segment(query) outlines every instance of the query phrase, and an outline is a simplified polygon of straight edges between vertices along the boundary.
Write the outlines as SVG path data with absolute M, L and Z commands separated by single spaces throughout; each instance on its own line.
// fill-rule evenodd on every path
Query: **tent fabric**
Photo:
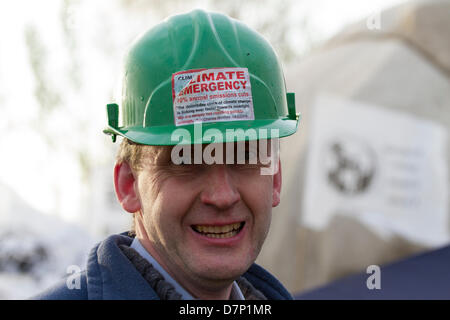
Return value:
M 314 103 L 318 96 L 325 93 L 351 100 L 359 101 L 408 114 L 450 128 L 450 35 L 450 1 L 436 1 L 409 2 L 381 13 L 381 30 L 368 30 L 364 20 L 348 28 L 298 62 L 287 68 L 286 81 L 288 90 L 296 93 L 297 111 L 301 112 L 303 121 L 298 133 L 281 141 L 281 153 L 283 184 L 280 205 L 273 210 L 272 227 L 258 261 L 278 277 L 291 292 L 300 292 L 320 286 L 340 278 L 363 271 L 370 264 L 384 265 L 431 248 L 426 244 L 396 235 L 389 239 L 384 239 L 358 220 L 336 214 L 327 227 L 321 230 L 314 230 L 301 223 L 303 194 L 307 165 L 305 161 L 309 146 L 310 126 Z M 450 139 L 447 139 L 446 149 L 450 151 Z M 447 156 L 447 167 L 450 167 L 450 157 Z
M 421 300 L 432 299 L 436 300 L 443 299 L 450 299 L 450 272 L 447 270 L 450 263 L 450 246 L 441 248 L 417 255 L 392 264 L 380 268 L 380 285 L 378 289 L 376 288 L 369 289 L 367 285 L 368 278 L 372 273 L 362 273 L 344 278 L 326 286 L 302 293 L 295 296 L 295 299 L 304 300 L 324 300 L 333 299 L 346 300 L 387 299 L 391 300 L 398 299 L 423 299 Z

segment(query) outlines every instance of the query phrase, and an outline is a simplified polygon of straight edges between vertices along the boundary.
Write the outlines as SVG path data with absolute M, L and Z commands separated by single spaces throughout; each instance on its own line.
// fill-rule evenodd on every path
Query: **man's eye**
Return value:
M 197 165 L 193 163 L 193 161 L 192 160 L 189 164 L 189 161 L 181 161 L 181 163 L 177 165 L 174 165 L 177 167 L 181 169 L 181 168 L 184 169 L 191 169 L 189 170 L 195 169 L 201 165 Z
M 257 163 L 257 153 L 254 151 L 247 150 L 246 152 L 245 150 L 245 159 L 246 163 L 255 164 Z

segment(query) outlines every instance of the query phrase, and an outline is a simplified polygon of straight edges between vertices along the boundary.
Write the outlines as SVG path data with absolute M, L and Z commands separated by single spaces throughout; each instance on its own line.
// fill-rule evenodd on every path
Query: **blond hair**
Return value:
M 143 149 L 148 146 L 140 144 L 134 142 L 126 138 L 124 138 L 121 143 L 118 150 L 116 157 L 116 162 L 119 164 L 126 162 L 130 167 L 134 171 L 140 171 L 142 168 L 142 157 Z

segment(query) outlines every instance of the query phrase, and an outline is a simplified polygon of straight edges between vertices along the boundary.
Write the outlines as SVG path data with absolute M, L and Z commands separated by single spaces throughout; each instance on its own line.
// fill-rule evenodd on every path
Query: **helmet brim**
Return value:
M 300 119 L 298 115 L 296 120 L 288 118 L 260 120 L 204 123 L 192 124 L 175 127 L 173 125 L 163 126 L 142 127 L 116 128 L 109 126 L 103 132 L 107 134 L 119 135 L 139 144 L 150 145 L 166 145 L 189 144 L 207 144 L 217 142 L 229 142 L 255 140 L 263 139 L 280 138 L 294 134 L 297 130 Z

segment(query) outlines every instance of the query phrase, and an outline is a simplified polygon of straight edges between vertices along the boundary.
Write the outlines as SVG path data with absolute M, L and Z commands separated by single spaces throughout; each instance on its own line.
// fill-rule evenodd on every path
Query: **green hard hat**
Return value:
M 125 57 L 123 74 L 121 107 L 114 103 L 107 104 L 108 125 L 104 132 L 113 136 L 113 142 L 118 134 L 136 143 L 150 145 L 174 145 L 180 143 L 179 139 L 174 139 L 172 135 L 177 129 L 183 129 L 191 139 L 187 143 L 210 143 L 211 139 L 203 135 L 210 129 L 218 130 L 225 138 L 222 142 L 226 142 L 264 138 L 272 138 L 271 133 L 277 131 L 276 136 L 281 137 L 290 135 L 296 132 L 300 117 L 295 110 L 294 93 L 287 93 L 281 64 L 273 49 L 266 39 L 242 23 L 223 14 L 195 10 L 189 13 L 172 16 L 149 30 L 135 40 Z M 246 135 L 239 137 L 226 134 L 234 130 L 249 131 L 251 128 L 257 135 Z

